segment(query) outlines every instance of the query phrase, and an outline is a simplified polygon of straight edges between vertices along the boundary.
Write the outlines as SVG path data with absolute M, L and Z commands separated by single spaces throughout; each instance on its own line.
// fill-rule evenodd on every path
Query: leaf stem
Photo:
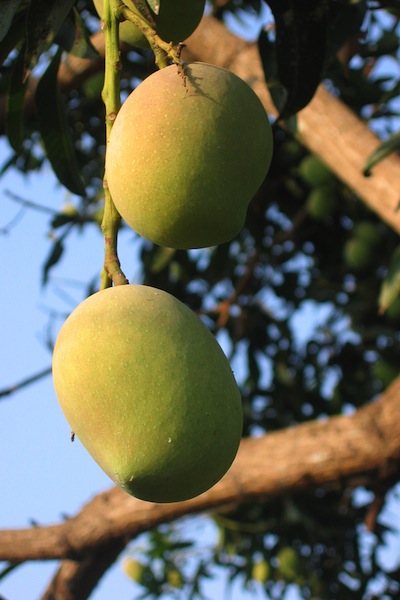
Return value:
M 119 25 L 116 13 L 116 7 L 120 0 L 104 0 L 104 8 L 102 24 L 105 38 L 105 74 L 102 98 L 105 106 L 106 120 L 106 152 L 107 150 L 112 127 L 121 105 L 120 96 L 120 75 L 121 65 L 120 61 L 118 29 Z M 129 283 L 121 269 L 117 248 L 117 239 L 121 218 L 113 202 L 108 188 L 106 172 L 103 184 L 105 196 L 105 205 L 101 228 L 104 236 L 105 252 L 103 269 L 101 275 L 100 289 L 104 289 L 113 285 L 120 285 Z

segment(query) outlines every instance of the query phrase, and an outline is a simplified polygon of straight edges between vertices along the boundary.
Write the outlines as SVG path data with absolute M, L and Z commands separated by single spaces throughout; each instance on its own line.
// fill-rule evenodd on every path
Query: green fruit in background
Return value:
M 344 246 L 344 259 L 347 266 L 356 271 L 364 271 L 371 265 L 373 258 L 373 252 L 370 246 L 364 240 L 353 237 L 346 242 Z
M 167 572 L 167 581 L 170 586 L 174 588 L 179 588 L 183 587 L 184 583 L 181 573 L 176 569 L 173 569 Z
M 204 63 L 185 64 L 184 73 L 172 65 L 152 74 L 133 91 L 121 108 L 112 129 L 106 156 L 106 174 L 110 192 L 117 209 L 130 227 L 150 241 L 165 246 L 183 249 L 211 246 L 227 242 L 237 235 L 243 226 L 249 203 L 266 176 L 272 158 L 272 131 L 265 109 L 256 94 L 243 80 L 225 69 Z
M 136 560 L 132 558 L 127 558 L 123 563 L 123 569 L 126 574 L 134 581 L 138 583 L 142 583 L 145 566 L 141 562 Z
M 192 34 L 199 24 L 204 12 L 205 4 L 205 0 L 162 0 L 156 2 L 153 0 L 147 0 L 152 10 L 157 33 L 164 41 L 176 43 L 183 41 Z M 132 23 L 128 21 L 122 21 L 119 27 L 119 34 L 120 40 L 133 46 L 144 48 L 148 48 L 149 45 L 143 33 Z M 101 18 L 103 12 L 104 0 L 94 0 L 94 4 L 97 12 Z M 124 0 L 124 2 L 135 14 L 140 14 L 132 0 Z
M 400 373 L 398 368 L 396 368 L 390 363 L 383 359 L 379 359 L 373 366 L 372 373 L 373 371 L 373 375 L 381 381 L 384 388 L 388 387 Z
M 294 580 L 301 572 L 301 560 L 298 552 L 289 546 L 283 548 L 279 551 L 277 555 L 279 572 L 284 579 L 289 580 Z
M 353 232 L 353 236 L 363 241 L 369 245 L 373 247 L 380 243 L 381 238 L 381 234 L 378 226 L 372 222 L 366 221 L 361 221 L 354 226 Z
M 135 497 L 154 502 L 174 502 L 194 497 L 210 488 L 225 474 L 235 457 L 242 434 L 242 410 L 240 394 L 227 359 L 214 337 L 204 324 L 188 307 L 166 292 L 142 285 L 122 285 L 98 292 L 81 303 L 66 320 L 56 341 L 53 358 L 53 376 L 55 388 L 61 407 L 72 429 L 92 456 L 113 481 Z
M 315 156 L 313 155 L 307 155 L 301 162 L 299 166 L 299 173 L 304 182 L 308 184 L 311 187 L 317 187 L 334 182 L 335 181 L 335 177 L 327 165 Z
M 306 203 L 307 210 L 311 217 L 317 220 L 323 219 L 331 215 L 335 209 L 337 204 L 336 190 L 329 185 L 325 185 L 313 189 L 308 196 Z
M 270 568 L 268 562 L 265 560 L 261 560 L 256 562 L 255 562 L 252 568 L 252 579 L 261 583 L 265 583 L 269 579 L 270 575 Z

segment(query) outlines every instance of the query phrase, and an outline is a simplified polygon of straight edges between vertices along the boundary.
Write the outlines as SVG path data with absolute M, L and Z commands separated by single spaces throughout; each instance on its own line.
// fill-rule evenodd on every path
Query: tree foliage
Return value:
M 276 0 L 220 0 L 212 3 L 213 18 L 230 24 L 252 19 L 265 78 L 279 116 L 274 121 L 274 153 L 270 172 L 252 202 L 243 231 L 230 243 L 197 251 L 170 250 L 140 239 L 140 282 L 171 292 L 200 315 L 225 348 L 241 388 L 245 416 L 244 437 L 261 436 L 309 421 L 350 413 L 374 401 L 399 374 L 400 351 L 399 234 L 300 142 L 297 113 L 309 104 L 321 82 L 364 121 L 365 126 L 379 133 L 383 142 L 374 155 L 366 157 L 365 176 L 373 177 L 375 166 L 399 150 L 399 5 L 398 1 Z M 161 597 L 167 592 L 177 597 L 202 598 L 202 581 L 210 575 L 209 563 L 226 568 L 231 580 L 239 577 L 246 588 L 262 584 L 266 597 L 282 598 L 293 583 L 303 598 L 397 598 L 400 591 L 399 565 L 390 573 L 379 555 L 390 529 L 377 518 L 388 495 L 397 496 L 398 465 L 386 478 L 335 481 L 329 486 L 310 486 L 306 491 L 244 504 L 239 500 L 222 513 L 209 513 L 219 530 L 219 542 L 205 555 L 186 562 L 194 543 L 181 527 L 165 523 L 151 530 L 131 561 L 125 564 L 125 572 L 143 586 L 143 598 Z M 43 286 L 49 286 L 74 231 L 101 222 L 103 202 L 102 184 L 105 147 L 104 107 L 101 95 L 104 65 L 96 41 L 100 23 L 91 2 L 66 0 L 49 3 L 38 0 L 8 0 L 3 3 L 0 30 L 0 95 L 1 99 L 0 132 L 9 138 L 10 152 L 0 167 L 2 173 L 15 168 L 22 174 L 43 169 L 49 162 L 61 184 L 72 193 L 72 205 L 49 220 L 55 240 L 41 266 Z M 121 47 L 121 92 L 123 99 L 145 77 L 156 69 L 151 51 Z M 67 60 L 76 65 L 89 60 L 92 67 L 68 81 L 60 76 L 60 63 Z M 257 17 L 271 13 L 263 29 Z M 88 282 L 87 295 L 99 284 Z M 190 38 L 181 56 L 190 51 Z

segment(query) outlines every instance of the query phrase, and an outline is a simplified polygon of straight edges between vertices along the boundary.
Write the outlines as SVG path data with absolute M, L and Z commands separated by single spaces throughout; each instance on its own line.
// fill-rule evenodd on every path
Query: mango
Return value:
M 164 41 L 176 44 L 183 41 L 192 34 L 199 24 L 204 12 L 205 4 L 205 0 L 162 0 L 156 1 L 152 0 L 148 2 L 154 20 L 154 23 L 157 33 Z M 143 48 L 150 48 L 147 40 L 143 34 L 134 24 L 129 21 L 122 21 L 119 27 L 119 36 L 121 41 L 133 46 Z M 93 0 L 96 10 L 100 17 L 102 17 L 104 4 L 104 0 Z M 132 0 L 124 0 L 124 2 L 135 14 L 140 14 Z
M 141 499 L 154 502 L 171 502 L 185 500 L 198 495 L 210 488 L 225 474 L 235 457 L 242 434 L 242 412 L 241 397 L 228 361 L 215 338 L 203 322 L 184 304 L 166 292 L 143 285 L 122 285 L 97 292 L 79 304 L 63 324 L 56 341 L 53 358 L 53 380 L 60 406 L 73 431 L 94 459 L 113 481 L 127 492 Z
M 254 92 L 242 79 L 225 69 L 205 63 L 189 63 L 182 69 L 172 65 L 153 73 L 132 92 L 120 109 L 112 129 L 106 155 L 106 176 L 110 192 L 116 207 L 127 224 L 139 234 L 156 244 L 181 249 L 206 247 L 224 243 L 234 238 L 243 227 L 249 203 L 266 176 L 272 158 L 272 133 L 268 117 L 262 103 Z

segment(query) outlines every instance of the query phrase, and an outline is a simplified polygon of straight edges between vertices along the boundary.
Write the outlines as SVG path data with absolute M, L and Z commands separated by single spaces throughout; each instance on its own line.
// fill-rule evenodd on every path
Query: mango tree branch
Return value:
M 350 187 L 362 201 L 396 231 L 400 233 L 400 157 L 396 154 L 392 154 L 374 167 L 370 177 L 362 176 L 366 160 L 382 142 L 353 111 L 321 85 L 310 104 L 297 115 L 299 136 L 300 141 L 313 153 L 322 159 L 338 177 Z M 276 116 L 277 112 L 272 102 L 266 83 L 257 46 L 242 40 L 227 30 L 225 26 L 214 18 L 206 16 L 196 30 L 186 41 L 186 47 L 183 55 L 184 59 L 200 60 L 224 67 L 234 72 L 248 83 L 258 95 L 269 113 Z
M 105 0 L 102 25 L 105 37 L 105 73 L 102 97 L 105 106 L 106 118 L 106 153 L 113 124 L 121 105 L 120 96 L 120 69 L 121 69 L 118 32 L 119 24 L 115 12 L 115 7 L 117 0 Z M 105 202 L 104 213 L 101 225 L 104 237 L 105 250 L 104 265 L 101 275 L 101 289 L 116 285 L 127 284 L 128 281 L 121 269 L 118 257 L 117 246 L 118 231 L 121 218 L 112 200 L 107 183 L 107 176 L 105 172 L 103 184 L 105 195 Z
M 236 506 L 256 500 L 268 500 L 292 493 L 310 491 L 322 486 L 343 487 L 347 485 L 365 485 L 373 487 L 380 482 L 400 476 L 400 378 L 398 378 L 379 399 L 360 409 L 351 415 L 336 416 L 323 420 L 309 422 L 257 438 L 244 438 L 232 467 L 220 482 L 207 492 L 191 500 L 169 504 L 154 504 L 135 499 L 118 488 L 113 488 L 95 497 L 74 517 L 59 524 L 23 529 L 2 530 L 0 534 L 0 560 L 14 562 L 30 560 L 66 559 L 79 562 L 99 553 L 109 544 L 120 542 L 127 543 L 139 534 L 161 524 L 189 514 L 217 511 L 228 505 Z

